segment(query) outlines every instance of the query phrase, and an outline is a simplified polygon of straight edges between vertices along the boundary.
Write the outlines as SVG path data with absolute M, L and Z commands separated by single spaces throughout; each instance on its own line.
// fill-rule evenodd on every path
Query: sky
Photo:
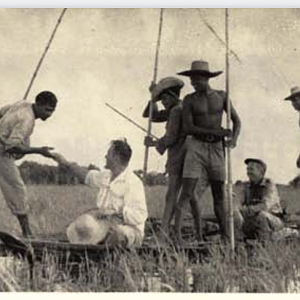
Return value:
M 144 133 L 105 105 L 107 102 L 147 129 L 147 120 L 140 116 L 150 97 L 148 88 L 153 77 L 155 52 L 160 10 L 156 8 L 146 9 L 107 9 L 72 9 L 67 10 L 26 101 L 33 102 L 36 94 L 43 90 L 50 90 L 57 95 L 59 102 L 55 114 L 45 122 L 37 121 L 31 140 L 32 146 L 50 146 L 70 160 L 86 166 L 91 163 L 101 166 L 110 140 L 125 136 L 133 149 L 132 167 L 139 170 L 143 168 L 144 148 L 143 143 Z M 295 163 L 300 150 L 299 144 L 300 134 L 298 124 L 299 115 L 284 98 L 290 94 L 290 87 L 300 84 L 299 72 L 300 52 L 299 38 L 300 32 L 300 9 L 276 8 L 254 9 L 229 9 L 229 36 L 230 48 L 238 55 L 240 62 L 231 54 L 229 79 L 231 99 L 242 121 L 242 129 L 237 147 L 232 151 L 233 181 L 246 179 L 244 159 L 248 157 L 259 157 L 268 164 L 267 175 L 279 183 L 287 183 L 299 173 Z M 0 8 L 0 83 L 0 106 L 23 99 L 28 84 L 60 14 L 62 9 L 22 9 Z M 223 8 L 212 9 L 204 8 L 193 9 L 179 8 L 175 9 L 165 9 L 158 69 L 158 79 L 167 76 L 174 76 L 178 72 L 189 69 L 193 60 L 203 59 L 209 61 L 211 70 L 225 70 L 225 13 Z M 164 170 L 165 158 L 151 148 L 148 170 L 160 172 Z M 225 77 L 224 73 L 210 82 L 212 88 L 225 89 Z M 182 77 L 185 83 L 181 96 L 193 92 L 188 78 Z M 158 136 L 164 135 L 164 124 L 154 124 L 153 133 Z M 25 158 L 51 165 L 50 160 L 32 155 Z M 214 29 L 218 37 L 208 28 L 207 23 Z

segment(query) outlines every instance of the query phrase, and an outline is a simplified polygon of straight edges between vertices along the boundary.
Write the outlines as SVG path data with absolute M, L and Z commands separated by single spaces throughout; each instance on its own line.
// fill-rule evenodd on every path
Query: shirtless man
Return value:
M 227 110 L 226 103 L 226 92 L 212 89 L 209 85 L 209 79 L 220 75 L 222 71 L 214 72 L 209 71 L 208 61 L 194 61 L 191 66 L 191 70 L 185 71 L 177 74 L 190 77 L 191 83 L 196 92 L 187 95 L 183 101 L 183 126 L 186 134 L 193 136 L 187 142 L 187 153 L 185 159 L 183 174 L 183 182 L 182 193 L 176 207 L 175 216 L 175 230 L 178 244 L 184 244 L 181 234 L 181 229 L 183 216 L 182 212 L 185 206 L 194 196 L 194 191 L 198 182 L 197 193 L 200 198 L 209 184 L 211 187 L 214 204 L 214 210 L 219 226 L 222 239 L 225 240 L 229 237 L 227 233 L 226 214 L 224 189 L 225 175 L 225 155 L 224 146 L 235 148 L 240 129 L 241 123 L 236 111 L 231 104 L 231 119 L 233 123 L 233 131 L 221 128 L 223 112 Z M 226 141 L 223 140 L 227 137 Z

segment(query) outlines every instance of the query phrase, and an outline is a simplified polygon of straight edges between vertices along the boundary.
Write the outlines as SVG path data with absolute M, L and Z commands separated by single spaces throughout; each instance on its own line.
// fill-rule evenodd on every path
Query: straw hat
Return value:
M 68 226 L 67 231 L 67 235 L 68 239 L 71 243 L 84 244 L 97 244 L 105 239 L 109 231 L 110 227 L 110 223 L 106 220 L 99 220 L 88 214 L 85 214 L 80 216 Z
M 290 95 L 283 100 L 292 100 L 295 95 L 299 95 L 300 93 L 300 88 L 297 86 L 293 87 L 291 89 L 291 95 Z
M 157 100 L 159 99 L 157 99 L 161 93 L 171 88 L 176 88 L 180 89 L 184 86 L 184 82 L 182 80 L 175 77 L 166 77 L 162 79 L 157 83 L 152 91 L 152 99 Z
M 191 69 L 176 74 L 179 74 L 177 75 L 189 76 L 189 77 L 193 75 L 200 74 L 212 78 L 210 77 L 215 77 L 221 74 L 223 72 L 221 71 L 217 71 L 213 72 L 209 70 L 209 64 L 207 61 L 199 60 L 197 61 L 193 61 L 191 65 Z

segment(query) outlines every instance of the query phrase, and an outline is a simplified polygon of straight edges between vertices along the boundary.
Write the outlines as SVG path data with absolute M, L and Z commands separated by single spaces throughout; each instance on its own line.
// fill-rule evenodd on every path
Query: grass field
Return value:
M 175 252 L 171 251 L 166 254 L 166 259 L 155 265 L 154 258 L 143 259 L 132 253 L 120 257 L 117 262 L 111 262 L 108 257 L 104 267 L 96 264 L 89 266 L 88 272 L 84 271 L 76 278 L 71 277 L 67 269 L 62 271 L 56 263 L 55 257 L 46 257 L 44 263 L 46 269 L 40 265 L 36 270 L 35 288 L 33 288 L 29 279 L 28 265 L 17 260 L 7 260 L 4 264 L 0 263 L 0 291 L 28 291 L 35 290 L 39 291 L 100 292 L 112 291 L 127 292 L 139 291 L 186 292 L 191 291 L 191 280 L 193 284 L 193 291 L 198 292 L 300 292 L 300 245 L 296 243 L 284 244 L 277 243 L 268 245 L 264 248 L 258 246 L 253 253 L 250 261 L 245 248 L 241 246 L 233 262 L 230 258 L 228 248 L 211 247 L 210 252 L 211 258 L 201 263 L 192 263 L 184 256 L 180 256 Z M 35 234 L 50 235 L 64 231 L 66 227 L 76 216 L 93 207 L 96 192 L 84 186 L 28 186 L 31 210 L 31 224 Z M 146 187 L 147 202 L 150 217 L 160 217 L 162 213 L 166 188 L 162 186 Z M 1 195 L 0 200 L 0 230 L 21 234 L 17 220 L 11 215 Z M 291 212 L 300 211 L 299 191 L 280 185 L 279 190 L 283 205 Z M 212 200 L 209 190 L 201 200 L 204 214 L 212 214 Z M 84 265 L 81 270 L 86 270 Z M 5 264 L 9 264 L 4 269 Z
M 51 234 L 63 231 L 68 224 L 77 216 L 83 212 L 95 206 L 96 191 L 85 186 L 81 185 L 70 186 L 66 185 L 57 186 L 43 185 L 29 185 L 28 189 L 30 205 L 31 222 L 33 229 L 36 234 Z M 153 186 L 151 187 L 146 187 L 146 194 L 149 216 L 159 218 L 161 217 L 163 211 L 166 186 Z M 300 190 L 285 186 L 278 186 L 283 206 L 290 212 L 300 211 Z M 20 232 L 19 225 L 8 209 L 1 193 L 0 194 L 0 230 L 6 231 L 19 234 Z M 210 190 L 208 189 L 201 199 L 202 207 L 202 211 L 204 215 L 213 213 L 213 203 Z

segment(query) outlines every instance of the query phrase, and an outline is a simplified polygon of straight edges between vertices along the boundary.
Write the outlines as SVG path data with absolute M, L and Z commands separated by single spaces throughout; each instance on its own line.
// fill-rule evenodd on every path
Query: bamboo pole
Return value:
M 234 232 L 233 215 L 233 210 L 232 187 L 232 180 L 231 157 L 231 148 L 226 146 L 227 166 L 227 190 L 226 188 L 227 194 L 228 203 L 229 217 L 229 229 L 230 243 L 230 247 L 233 253 L 235 246 Z M 227 129 L 231 129 L 231 106 L 229 94 L 230 94 L 230 89 L 229 80 L 230 72 L 229 74 L 230 69 L 229 56 L 229 18 L 228 7 L 225 10 L 225 25 L 226 47 L 226 91 L 227 121 Z
M 56 24 L 54 29 L 47 44 L 45 49 L 41 57 L 33 74 L 31 79 L 24 96 L 23 98 L 25 101 L 27 97 L 33 84 L 36 77 L 44 59 L 50 47 L 55 35 L 58 28 L 65 13 L 67 9 L 68 8 L 64 8 L 61 13 Z
M 164 9 L 162 8 L 161 7 L 160 12 L 159 24 L 158 35 L 155 57 L 154 66 L 153 83 L 155 84 L 157 80 L 157 74 L 158 66 L 159 54 L 161 38 L 162 29 L 163 21 L 163 15 Z M 151 136 L 152 120 L 153 108 L 153 104 L 152 99 L 151 99 L 149 107 L 149 114 L 148 121 L 147 136 L 149 137 Z M 143 167 L 143 178 L 145 179 L 147 172 L 148 161 L 149 151 L 149 147 L 145 146 L 144 164 Z

